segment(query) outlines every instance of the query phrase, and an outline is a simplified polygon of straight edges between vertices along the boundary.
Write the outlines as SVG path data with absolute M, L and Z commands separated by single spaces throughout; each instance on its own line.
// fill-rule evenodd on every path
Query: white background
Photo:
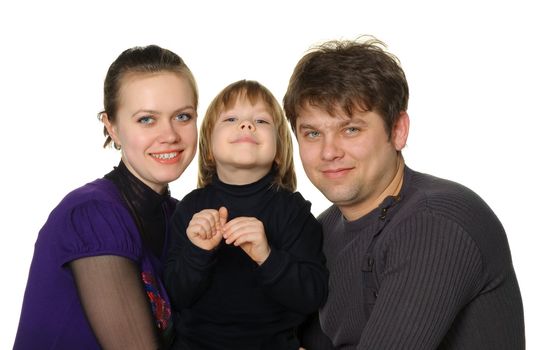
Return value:
M 199 112 L 202 117 L 209 101 L 226 84 L 244 78 L 257 80 L 270 88 L 281 102 L 293 66 L 311 45 L 329 39 L 354 38 L 362 34 L 371 34 L 384 41 L 401 60 L 411 88 L 410 106 L 411 132 L 404 159 L 411 168 L 461 182 L 479 193 L 494 210 L 506 228 L 524 303 L 528 349 L 542 349 L 539 327 L 542 323 L 540 262 L 541 224 L 540 153 L 542 58 L 540 12 L 535 5 L 536 1 L 483 1 L 465 0 L 445 2 L 429 1 L 246 1 L 135 1 L 101 3 L 94 1 L 4 1 L 0 6 L 0 148 L 2 152 L 0 214 L 0 264 L 3 286 L 0 293 L 1 349 L 12 348 L 35 239 L 50 211 L 71 190 L 108 172 L 120 159 L 116 151 L 102 149 L 102 128 L 95 116 L 102 107 L 102 84 L 108 66 L 124 49 L 136 45 L 158 44 L 176 52 L 184 58 L 198 81 L 201 99 Z M 300 192 L 311 201 L 316 215 L 329 205 L 307 180 L 297 159 Z M 195 187 L 196 167 L 195 161 L 172 187 L 173 196 L 179 198 Z

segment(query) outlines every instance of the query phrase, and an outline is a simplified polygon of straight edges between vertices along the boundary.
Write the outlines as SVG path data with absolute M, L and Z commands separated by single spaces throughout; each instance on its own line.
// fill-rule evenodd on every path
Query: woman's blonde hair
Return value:
M 256 81 L 246 80 L 241 80 L 227 86 L 213 99 L 208 108 L 200 128 L 198 164 L 199 162 L 198 187 L 200 188 L 210 184 L 213 176 L 216 172 L 216 164 L 212 152 L 211 138 L 214 127 L 221 112 L 233 107 L 236 102 L 241 99 L 246 99 L 253 105 L 260 101 L 266 105 L 273 118 L 277 134 L 276 143 L 276 153 L 274 161 L 274 165 L 276 172 L 273 183 L 279 187 L 284 188 L 293 192 L 296 188 L 296 178 L 293 159 L 293 147 L 291 135 L 284 113 L 280 105 L 271 92 L 265 87 Z

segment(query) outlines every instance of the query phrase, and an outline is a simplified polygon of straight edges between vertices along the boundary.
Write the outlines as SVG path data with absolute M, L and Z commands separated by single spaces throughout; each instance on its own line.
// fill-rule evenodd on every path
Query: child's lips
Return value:
M 248 136 L 242 136 L 238 138 L 232 143 L 246 143 L 257 144 L 256 140 L 252 137 Z

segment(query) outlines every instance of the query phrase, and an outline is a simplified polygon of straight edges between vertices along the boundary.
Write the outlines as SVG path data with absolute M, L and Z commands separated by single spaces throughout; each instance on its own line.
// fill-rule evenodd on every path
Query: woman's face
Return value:
M 128 74 L 122 78 L 119 94 L 119 102 L 116 121 L 112 124 L 104 117 L 104 122 L 114 142 L 121 147 L 122 159 L 129 170 L 142 181 L 158 193 L 162 193 L 168 183 L 178 178 L 190 163 L 195 155 L 197 144 L 196 110 L 193 92 L 187 80 L 178 74 L 169 72 L 159 73 L 134 73 Z

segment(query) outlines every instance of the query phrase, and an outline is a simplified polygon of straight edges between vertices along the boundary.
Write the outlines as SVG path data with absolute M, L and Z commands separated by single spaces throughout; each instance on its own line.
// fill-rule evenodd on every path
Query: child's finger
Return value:
M 220 207 L 218 211 L 219 222 L 220 226 L 220 230 L 224 231 L 224 226 L 226 225 L 228 216 L 228 211 L 226 207 Z

